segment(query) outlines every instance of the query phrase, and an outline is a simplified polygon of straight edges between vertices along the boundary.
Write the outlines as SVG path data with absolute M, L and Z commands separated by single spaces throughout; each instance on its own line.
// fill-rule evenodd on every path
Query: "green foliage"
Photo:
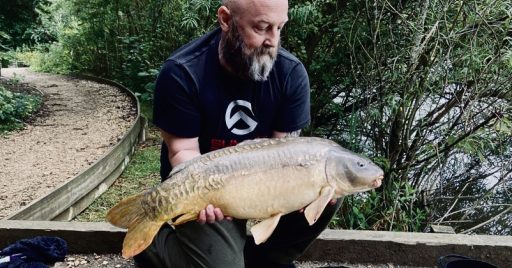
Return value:
M 24 45 L 33 45 L 46 42 L 51 41 L 51 37 L 47 35 L 44 31 L 40 31 L 40 20 L 38 20 L 38 15 L 35 8 L 40 4 L 46 3 L 46 0 L 2 0 L 0 12 L 0 41 L 0 48 L 7 47 L 10 49 L 16 49 Z
M 17 59 L 30 66 L 33 70 L 41 72 L 55 73 L 62 74 L 68 74 L 72 71 L 68 68 L 72 63 L 72 59 L 64 49 L 59 43 L 54 43 L 50 45 L 40 45 L 36 47 L 38 49 L 19 49 L 15 54 Z
M 23 120 L 27 118 L 40 107 L 41 99 L 39 96 L 26 95 L 19 93 L 14 93 L 6 89 L 0 85 L 0 133 L 4 133 L 10 131 L 23 127 Z
M 152 101 L 153 93 L 155 89 L 155 82 L 149 82 L 144 86 L 144 90 L 141 92 L 137 92 L 136 94 L 142 102 L 146 103 L 150 103 Z M 159 70 L 155 69 L 150 69 L 144 72 L 139 72 L 137 75 L 140 77 L 150 80 L 156 79 L 157 75 L 159 74 Z
M 10 61 L 14 59 L 12 51 L 6 44 L 8 42 L 5 42 L 11 39 L 11 38 L 7 33 L 0 31 L 0 67 L 4 67 L 9 65 Z
M 90 1 L 72 0 L 51 0 L 38 6 L 43 29 L 60 42 L 35 47 L 37 52 L 29 61 L 36 70 L 63 73 L 87 73 L 116 80 L 138 93 L 142 101 L 150 102 L 152 97 L 153 82 L 160 66 L 172 51 L 215 26 L 215 9 L 220 2 L 214 1 L 152 1 L 148 0 L 136 1 L 123 0 L 108 2 L 97 0 Z
M 417 191 L 408 183 L 393 182 L 385 184 L 379 191 L 373 190 L 366 194 L 345 197 L 342 208 L 338 213 L 332 227 L 348 229 L 375 230 L 404 231 L 409 231 L 420 232 L 424 230 L 427 218 L 427 213 L 422 207 L 418 200 Z
M 510 180 L 512 137 L 506 126 L 512 116 L 512 99 L 510 54 L 512 50 L 510 2 L 506 1 L 481 1 L 477 2 L 457 1 L 379 1 L 369 2 L 324 0 L 320 1 L 294 1 L 290 11 L 290 20 L 284 32 L 283 44 L 306 63 L 312 86 L 312 124 L 306 135 L 323 136 L 336 140 L 348 148 L 366 154 L 385 168 L 385 187 L 378 191 L 381 205 L 376 207 L 371 205 L 375 197 L 357 197 L 349 204 L 357 207 L 344 210 L 349 220 L 342 226 L 356 228 L 363 226 L 378 229 L 414 229 L 430 222 L 451 224 L 463 230 L 499 215 L 512 203 L 510 188 L 502 187 L 504 181 Z M 390 197 L 397 194 L 393 189 L 407 189 L 406 184 L 423 193 L 421 197 L 412 194 L 414 208 L 405 208 Z M 464 221 L 443 217 L 447 212 L 465 210 Z M 501 233 L 512 232 L 509 227 L 504 226 Z M 456 197 L 463 192 L 466 199 L 460 200 Z M 510 220 L 512 213 L 500 215 Z M 423 219 L 424 224 L 410 224 Z M 498 198 L 485 198 L 487 194 Z M 506 204 L 497 207 L 491 204 Z M 395 215 L 388 212 L 396 209 Z M 487 213 L 472 213 L 483 210 Z M 488 229 L 483 232 L 494 232 Z
M 11 51 L 7 51 L 3 52 L 0 52 L 0 63 L 3 68 L 10 65 L 16 58 L 13 52 Z

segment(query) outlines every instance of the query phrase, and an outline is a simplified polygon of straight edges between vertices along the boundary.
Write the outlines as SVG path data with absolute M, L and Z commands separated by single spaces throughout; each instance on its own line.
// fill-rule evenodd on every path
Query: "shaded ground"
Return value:
M 0 219 L 13 213 L 33 201 L 47 194 L 57 187 L 86 169 L 109 151 L 127 131 L 135 121 L 136 109 L 129 97 L 116 88 L 92 82 L 70 78 L 65 76 L 34 73 L 24 69 L 16 69 L 2 68 L 2 79 L 12 79 L 19 80 L 43 94 L 43 107 L 36 117 L 30 120 L 24 129 L 9 134 L 0 138 Z
M 107 255 L 97 255 L 71 255 L 66 258 L 65 262 L 57 263 L 55 264 L 54 268 L 86 267 L 103 267 L 126 268 L 131 268 L 136 267 L 132 259 L 128 260 L 123 259 L 120 255 L 115 255 L 111 254 Z M 372 268 L 413 268 L 411 267 L 388 264 L 377 265 L 367 264 L 350 264 L 327 262 L 295 262 L 298 268 Z

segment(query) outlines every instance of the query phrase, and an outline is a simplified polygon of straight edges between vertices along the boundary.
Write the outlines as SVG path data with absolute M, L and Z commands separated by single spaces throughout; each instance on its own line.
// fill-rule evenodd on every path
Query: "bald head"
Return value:
M 288 20 L 288 0 L 223 0 L 222 4 L 217 13 L 218 19 L 222 32 L 221 40 L 219 47 L 221 51 L 220 56 L 221 64 L 232 70 L 242 70 L 242 73 L 253 73 L 245 76 L 253 77 L 257 81 L 265 80 L 271 69 L 276 58 L 279 45 L 280 35 L 281 29 Z
M 222 5 L 228 8 L 233 16 L 238 17 L 249 15 L 254 15 L 254 13 L 266 13 L 276 11 L 283 11 L 283 8 L 285 8 L 287 14 L 288 8 L 288 0 L 223 0 Z
M 223 6 L 225 6 L 229 8 L 235 7 L 239 2 L 242 2 L 239 0 L 222 0 L 221 2 Z
M 231 14 L 238 14 L 240 10 L 240 2 L 245 2 L 242 0 L 222 0 L 222 6 L 224 6 L 230 10 Z

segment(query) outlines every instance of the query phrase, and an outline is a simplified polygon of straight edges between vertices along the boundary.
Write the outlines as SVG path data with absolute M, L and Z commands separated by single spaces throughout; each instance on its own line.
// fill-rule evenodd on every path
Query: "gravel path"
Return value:
M 92 255 L 73 255 L 67 256 L 65 261 L 57 263 L 52 267 L 57 268 L 69 268 L 76 267 L 83 268 L 87 267 L 124 268 L 136 268 L 136 267 L 132 259 L 126 260 L 119 255 L 110 254 L 102 255 L 90 254 Z M 352 264 L 332 262 L 295 262 L 297 268 L 422 268 L 420 267 L 415 267 L 401 266 L 390 264 Z
M 2 68 L 2 78 L 21 78 L 22 83 L 26 83 L 43 93 L 43 106 L 37 117 L 22 130 L 0 138 L 0 219 L 10 215 L 31 202 L 49 193 L 55 188 L 86 169 L 109 151 L 128 130 L 135 121 L 136 110 L 129 97 L 116 88 L 92 82 L 70 78 L 65 76 L 34 73 L 26 69 L 16 69 Z

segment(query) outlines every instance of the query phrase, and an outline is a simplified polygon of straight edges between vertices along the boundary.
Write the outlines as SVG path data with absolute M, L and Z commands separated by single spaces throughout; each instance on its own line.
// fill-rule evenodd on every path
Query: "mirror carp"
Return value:
M 210 152 L 176 166 L 170 174 L 168 179 L 156 187 L 122 200 L 107 213 L 107 219 L 111 224 L 128 230 L 123 245 L 122 255 L 126 258 L 134 256 L 144 250 L 151 242 L 162 225 L 167 222 L 174 226 L 198 219 L 199 211 L 211 204 L 221 209 L 225 215 L 240 219 L 265 219 L 250 229 L 257 245 L 263 243 L 272 234 L 282 215 L 305 208 L 304 214 L 309 224 L 314 224 L 331 199 L 380 187 L 384 174 L 383 170 L 369 160 L 350 151 L 327 139 L 311 137 L 297 137 L 293 138 L 248 140 L 234 146 Z

